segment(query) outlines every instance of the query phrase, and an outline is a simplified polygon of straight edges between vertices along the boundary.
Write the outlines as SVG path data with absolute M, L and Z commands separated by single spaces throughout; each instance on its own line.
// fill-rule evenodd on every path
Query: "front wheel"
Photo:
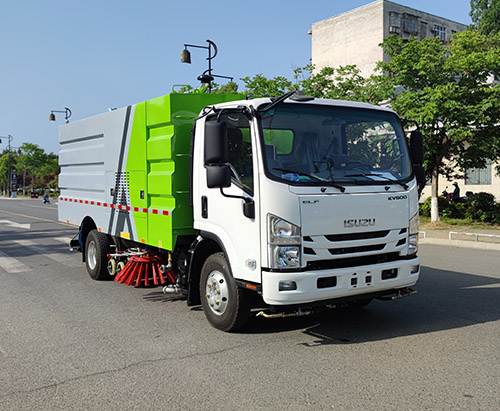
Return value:
M 250 303 L 251 297 L 248 291 L 237 287 L 236 283 L 231 275 L 227 261 L 222 253 L 217 253 L 208 257 L 203 266 L 201 274 L 200 285 L 200 294 L 202 297 L 202 304 L 205 315 L 210 324 L 216 328 L 223 331 L 235 331 L 243 327 L 249 318 L 250 312 Z
M 109 236 L 99 232 L 96 229 L 89 232 L 86 240 L 85 251 L 85 258 L 87 270 L 91 278 L 95 280 L 108 280 L 112 278 L 108 271 L 108 260 L 107 255 L 110 249 L 111 241 Z

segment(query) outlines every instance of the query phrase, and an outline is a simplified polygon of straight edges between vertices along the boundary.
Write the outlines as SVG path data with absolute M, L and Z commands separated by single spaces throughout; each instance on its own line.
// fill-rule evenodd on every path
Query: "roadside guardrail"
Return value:
M 448 236 L 449 240 L 452 240 L 452 235 L 458 235 L 471 236 L 475 237 L 475 241 L 477 242 L 479 241 L 479 237 L 483 237 L 496 238 L 500 239 L 500 235 L 492 234 L 473 233 L 463 232 L 450 231 Z

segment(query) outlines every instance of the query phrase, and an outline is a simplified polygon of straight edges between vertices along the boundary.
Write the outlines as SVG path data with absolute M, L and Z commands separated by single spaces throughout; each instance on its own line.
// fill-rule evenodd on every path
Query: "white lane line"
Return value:
M 32 271 L 32 268 L 27 266 L 22 263 L 17 259 L 9 256 L 0 250 L 0 267 L 9 273 L 19 273 Z
M 31 228 L 31 224 L 28 223 L 28 224 L 17 223 L 9 220 L 0 220 L 0 223 L 6 224 L 8 226 L 15 228 L 20 228 L 30 230 Z
M 71 241 L 73 237 L 58 237 L 53 239 L 59 242 L 61 242 L 69 246 L 70 242 Z
M 78 267 L 81 265 L 81 261 L 77 258 L 75 258 L 69 254 L 58 253 L 52 252 L 47 252 L 47 249 L 37 245 L 34 241 L 26 239 L 21 239 L 12 241 L 22 246 L 27 247 L 39 254 L 44 256 L 68 267 Z
M 40 205 L 26 204 L 26 203 L 22 205 L 25 206 L 35 208 L 49 209 L 56 210 L 57 208 L 50 205 Z

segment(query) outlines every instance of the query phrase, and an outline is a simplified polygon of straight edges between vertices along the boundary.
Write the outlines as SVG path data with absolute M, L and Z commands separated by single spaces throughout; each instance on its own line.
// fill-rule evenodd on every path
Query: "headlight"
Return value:
M 271 215 L 268 216 L 269 238 L 268 236 L 269 252 L 270 268 L 280 269 L 291 268 L 299 268 L 301 265 L 301 246 L 300 227 L 278 217 Z
M 289 246 L 272 246 L 272 252 L 273 268 L 296 268 L 300 267 L 300 246 L 295 246 L 291 247 Z
M 416 235 L 411 235 L 409 236 L 408 249 L 408 255 L 413 255 L 417 253 L 418 251 L 418 234 L 414 234 Z
M 417 253 L 418 249 L 419 215 L 418 212 L 410 219 L 409 223 L 409 227 L 408 248 L 408 255 L 413 255 Z
M 269 215 L 269 225 L 270 229 L 269 236 L 269 242 L 272 244 L 300 244 L 300 228 L 297 226 L 292 224 L 287 221 L 277 217 Z
M 409 235 L 416 234 L 418 235 L 419 229 L 419 216 L 418 212 L 410 219 L 409 224 Z

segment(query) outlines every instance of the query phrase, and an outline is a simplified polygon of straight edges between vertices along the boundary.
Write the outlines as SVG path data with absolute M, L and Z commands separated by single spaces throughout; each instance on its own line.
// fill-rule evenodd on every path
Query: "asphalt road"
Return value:
M 273 320 L 254 318 L 243 332 L 235 334 L 222 333 L 209 325 L 199 307 L 187 307 L 184 300 L 163 295 L 160 288 L 133 288 L 111 282 L 97 282 L 90 279 L 78 253 L 69 253 L 65 242 L 76 232 L 73 227 L 56 222 L 56 204 L 44 206 L 40 200 L 0 200 L 0 410 L 207 410 L 500 410 L 500 256 L 498 252 L 427 245 L 420 247 L 423 266 L 417 295 L 394 302 L 376 301 L 360 311 L 332 310 L 304 318 Z

